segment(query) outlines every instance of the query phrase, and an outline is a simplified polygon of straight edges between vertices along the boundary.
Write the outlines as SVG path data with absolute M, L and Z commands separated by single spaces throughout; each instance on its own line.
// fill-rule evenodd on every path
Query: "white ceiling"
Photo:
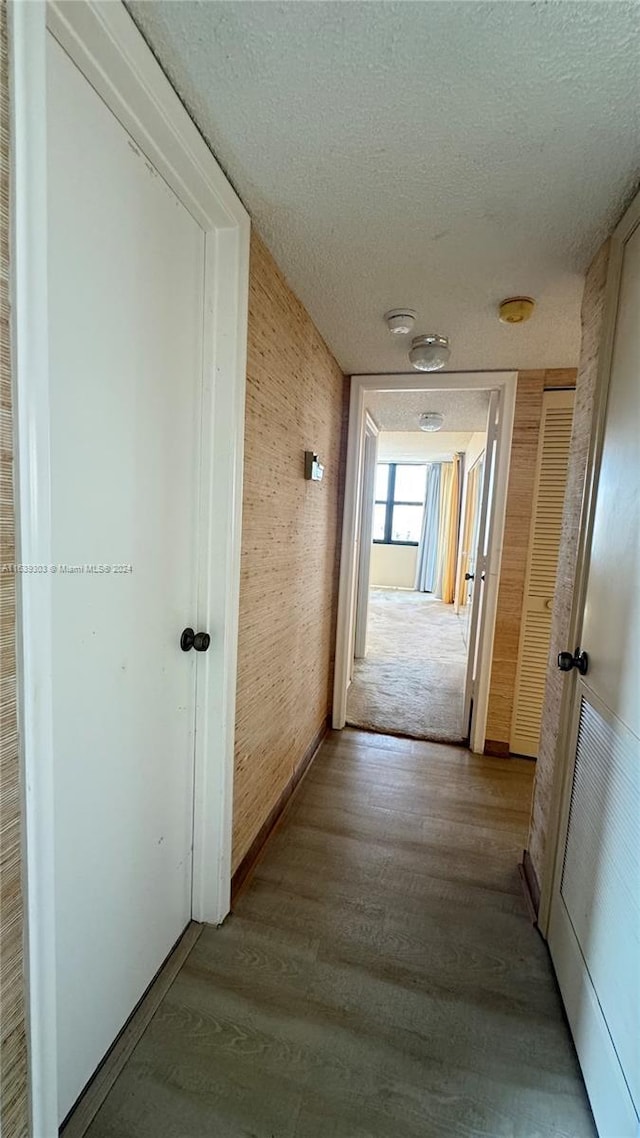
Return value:
M 388 335 L 381 316 L 390 306 L 409 305 L 419 312 L 417 331 L 439 331 L 452 339 L 451 370 L 572 365 L 577 361 L 582 274 L 638 180 L 640 11 L 636 3 L 591 3 L 580 0 L 488 2 L 472 0 L 305 2 L 131 0 L 128 6 L 246 204 L 286 276 L 346 372 L 406 371 L 406 339 Z M 525 293 L 539 301 L 534 318 L 522 327 L 501 326 L 495 316 L 496 303 L 507 295 Z
M 445 417 L 442 430 L 448 432 L 473 432 L 486 430 L 489 401 L 489 392 L 482 390 L 443 390 L 424 392 L 398 391 L 394 392 L 374 392 L 367 395 L 366 405 L 380 429 L 386 431 L 416 431 L 418 427 L 418 416 L 425 411 L 440 411 Z

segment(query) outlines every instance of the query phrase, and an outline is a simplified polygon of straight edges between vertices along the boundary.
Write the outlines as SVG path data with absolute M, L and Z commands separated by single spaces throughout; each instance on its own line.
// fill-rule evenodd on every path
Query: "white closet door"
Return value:
M 599 1133 L 604 1138 L 638 1138 L 640 1113 L 640 701 L 638 697 L 638 645 L 640 641 L 640 597 L 637 578 L 640 561 L 640 465 L 638 458 L 640 419 L 640 198 L 632 211 L 625 236 L 601 463 L 598 473 L 582 627 L 582 647 L 590 656 L 586 675 L 571 672 L 573 716 L 570 781 L 564 803 L 564 827 L 557 860 L 549 928 L 549 944 Z
M 510 741 L 510 749 L 513 753 L 534 756 L 538 754 L 542 709 L 550 643 L 551 617 L 556 581 L 574 402 L 574 391 L 558 390 L 544 392 L 543 400 L 528 559 L 524 596 Z
M 196 622 L 196 525 L 202 360 L 204 233 L 50 33 L 48 37 L 48 158 L 52 544 L 58 571 L 53 582 L 53 730 L 55 801 L 55 881 L 59 1108 L 63 1119 L 191 917 L 191 897 L 195 687 L 195 654 L 180 651 L 180 630 Z

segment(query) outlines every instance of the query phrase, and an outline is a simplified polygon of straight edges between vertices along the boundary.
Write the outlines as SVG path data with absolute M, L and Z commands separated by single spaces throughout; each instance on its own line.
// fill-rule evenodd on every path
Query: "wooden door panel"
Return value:
M 510 750 L 514 753 L 537 757 L 551 633 L 551 614 L 556 581 L 573 414 L 574 392 L 560 390 L 544 392 L 534 496 L 534 500 L 523 602 L 522 626 L 519 645 L 510 740 Z

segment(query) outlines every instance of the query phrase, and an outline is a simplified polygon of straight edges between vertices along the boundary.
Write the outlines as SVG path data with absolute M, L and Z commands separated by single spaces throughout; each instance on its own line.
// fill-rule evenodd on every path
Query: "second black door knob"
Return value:
M 180 646 L 183 651 L 188 651 L 192 648 L 199 652 L 203 652 L 207 651 L 210 645 L 210 635 L 205 632 L 199 632 L 195 633 L 193 629 L 189 627 L 183 630 L 180 640 Z

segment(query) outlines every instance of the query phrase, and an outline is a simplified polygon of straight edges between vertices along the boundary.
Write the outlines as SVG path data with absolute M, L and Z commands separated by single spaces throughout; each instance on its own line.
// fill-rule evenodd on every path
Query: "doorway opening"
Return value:
M 353 377 L 336 666 L 334 727 L 349 725 L 383 733 L 458 743 L 468 740 L 475 752 L 483 749 L 516 379 L 512 374 L 470 374 L 432 377 Z M 440 429 L 428 432 L 420 428 L 420 416 L 434 410 L 444 416 Z
M 347 724 L 367 729 L 427 739 L 460 742 L 467 736 L 468 724 L 463 723 L 465 680 L 469 643 L 469 614 L 472 607 L 474 568 L 477 551 L 489 392 L 460 392 L 446 418 L 453 419 L 452 429 L 435 432 L 416 431 L 413 414 L 405 409 L 414 399 L 405 393 L 375 396 L 369 409 L 379 428 L 373 498 L 363 500 L 363 512 L 374 510 L 370 548 L 361 551 L 369 561 L 368 581 L 365 573 L 360 587 L 369 592 L 357 609 L 353 676 L 347 696 Z

